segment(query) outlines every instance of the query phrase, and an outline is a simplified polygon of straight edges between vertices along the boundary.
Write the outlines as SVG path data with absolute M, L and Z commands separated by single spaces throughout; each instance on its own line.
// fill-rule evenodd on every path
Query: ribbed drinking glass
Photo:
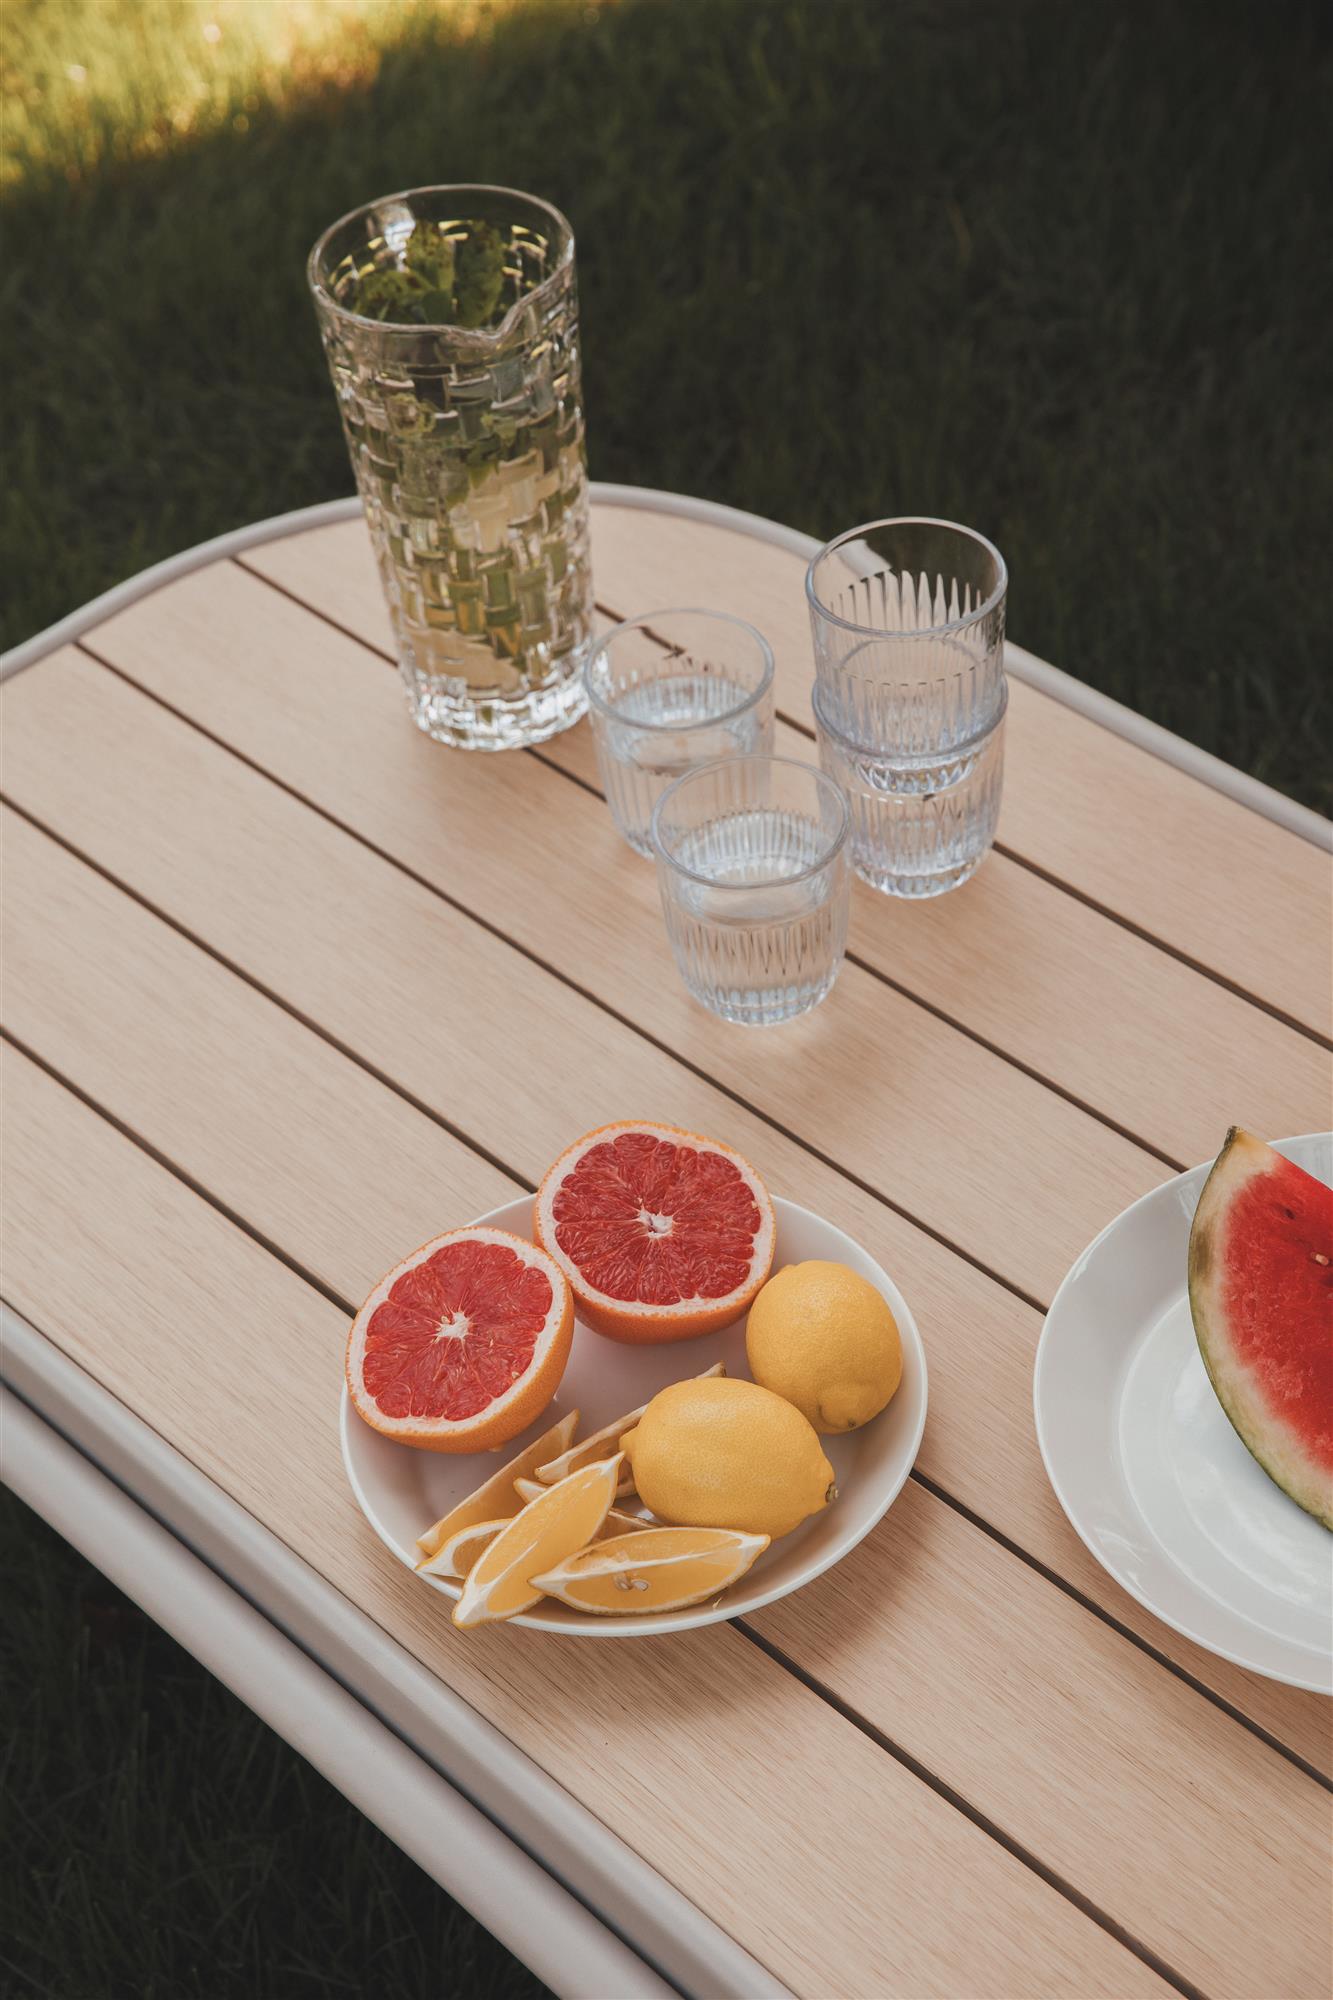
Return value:
M 816 767 L 781 757 L 734 756 L 689 772 L 665 789 L 653 813 L 652 835 L 666 927 L 678 967 L 689 993 L 722 1018 L 743 1025 L 777 1025 L 811 1009 L 830 992 L 844 957 L 848 921 L 847 804 L 837 784 Z
M 994 841 L 1000 806 L 1003 775 L 1003 693 L 1001 717 L 972 740 L 946 751 L 897 758 L 853 743 L 825 720 L 826 690 L 817 685 L 813 698 L 821 765 L 846 793 L 851 816 L 850 845 L 853 870 L 872 887 L 890 895 L 921 900 L 956 888 L 975 872 Z
M 772 751 L 774 655 L 759 631 L 737 618 L 708 610 L 674 609 L 649 613 L 616 626 L 595 643 L 585 673 L 599 767 L 609 808 L 623 837 L 641 854 L 652 855 L 650 824 L 653 808 L 668 784 L 691 768 L 727 756 Z
M 855 744 L 894 756 L 933 755 L 973 739 L 1000 718 L 1004 695 L 1003 645 L 1007 573 L 1001 554 L 982 535 L 948 522 L 916 518 L 879 521 L 852 529 L 825 546 L 808 566 L 806 588 L 821 698 L 827 723 Z

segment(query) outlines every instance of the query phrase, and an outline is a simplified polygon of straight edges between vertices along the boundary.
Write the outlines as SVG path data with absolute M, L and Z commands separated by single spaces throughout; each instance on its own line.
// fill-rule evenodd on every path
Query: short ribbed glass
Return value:
M 897 756 L 929 755 L 950 750 L 976 737 L 1000 717 L 1004 696 L 1003 648 L 1007 571 L 998 550 L 975 531 L 944 521 L 912 518 L 879 521 L 854 528 L 828 544 L 809 564 L 806 586 L 818 681 L 828 723 L 855 743 Z
M 650 613 L 618 625 L 597 641 L 584 673 L 603 788 L 616 825 L 630 845 L 643 855 L 652 855 L 650 823 L 654 807 L 667 786 L 689 769 L 727 756 L 771 752 L 773 739 L 773 654 L 760 632 L 729 614 L 684 607 Z
M 939 895 L 960 885 L 976 871 L 995 838 L 1002 792 L 1005 692 L 1002 688 L 1000 717 L 978 736 L 945 752 L 899 758 L 857 745 L 831 726 L 826 716 L 827 691 L 817 685 L 813 698 L 821 765 L 845 792 L 850 808 L 852 866 L 872 888 L 897 897 L 921 899 Z
M 689 993 L 722 1018 L 741 1025 L 762 1026 L 784 1022 L 818 1005 L 834 984 L 844 956 L 848 923 L 847 803 L 838 785 L 816 767 L 792 760 L 758 755 L 732 757 L 687 773 L 665 789 L 653 813 L 652 832 L 664 918 L 676 962 Z
M 581 671 L 593 625 L 573 234 L 563 214 L 544 202 L 506 188 L 458 185 L 415 189 L 377 199 L 332 224 L 309 254 L 308 275 L 357 481 L 389 605 L 403 681 L 415 722 L 436 739 L 464 748 L 500 749 L 538 743 L 580 718 L 585 700 Z M 416 231 L 458 245 L 482 222 L 497 231 L 502 245 L 502 285 L 491 319 L 479 327 L 385 322 L 358 314 L 352 306 L 364 278 L 403 267 Z

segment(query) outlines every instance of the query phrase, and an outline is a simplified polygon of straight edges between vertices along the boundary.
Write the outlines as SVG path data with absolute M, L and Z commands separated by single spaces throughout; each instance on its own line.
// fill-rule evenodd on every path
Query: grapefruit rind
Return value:
M 573 1296 L 563 1269 L 541 1247 L 511 1232 L 481 1224 L 444 1233 L 416 1249 L 383 1277 L 360 1308 L 349 1332 L 346 1356 L 346 1380 L 351 1401 L 359 1416 L 378 1433 L 414 1448 L 447 1453 L 471 1453 L 505 1444 L 534 1422 L 555 1394 L 569 1357 L 573 1331 Z M 527 1368 L 510 1387 L 476 1415 L 460 1421 L 428 1416 L 392 1417 L 379 1408 L 362 1380 L 368 1327 L 375 1312 L 403 1276 L 451 1243 L 465 1241 L 493 1244 L 511 1249 L 546 1273 L 552 1288 L 552 1303 Z
M 1333 1475 L 1306 1449 L 1265 1398 L 1259 1378 L 1236 1349 L 1229 1330 L 1223 1292 L 1223 1273 L 1226 1266 L 1228 1223 L 1238 1197 L 1257 1178 L 1293 1165 L 1268 1145 L 1242 1129 L 1232 1127 L 1203 1187 L 1191 1227 L 1188 1256 L 1188 1285 L 1191 1314 L 1200 1354 L 1219 1402 L 1240 1439 L 1269 1477 L 1299 1506 L 1333 1530 Z M 1333 1237 L 1318 1256 L 1325 1267 L 1333 1249 Z
M 565 1275 L 574 1294 L 580 1319 L 597 1333 L 629 1343 L 646 1343 L 698 1337 L 725 1329 L 743 1316 L 771 1272 L 776 1240 L 776 1221 L 771 1199 L 761 1178 L 745 1156 L 721 1142 L 657 1121 L 628 1120 L 612 1123 L 586 1133 L 563 1152 L 545 1175 L 534 1200 L 534 1235 Z M 557 1191 L 585 1154 L 595 1146 L 629 1133 L 650 1135 L 679 1146 L 709 1151 L 730 1160 L 747 1184 L 761 1219 L 754 1240 L 750 1269 L 744 1282 L 723 1297 L 698 1296 L 666 1304 L 621 1299 L 596 1289 L 559 1245 L 553 1209 Z

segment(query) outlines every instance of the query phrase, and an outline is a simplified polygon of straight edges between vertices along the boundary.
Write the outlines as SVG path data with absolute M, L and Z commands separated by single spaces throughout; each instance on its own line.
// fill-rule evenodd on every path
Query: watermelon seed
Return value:
M 1322 1266 L 1328 1266 L 1330 1262 L 1329 1257 L 1321 1253 L 1313 1253 L 1315 1262 Z

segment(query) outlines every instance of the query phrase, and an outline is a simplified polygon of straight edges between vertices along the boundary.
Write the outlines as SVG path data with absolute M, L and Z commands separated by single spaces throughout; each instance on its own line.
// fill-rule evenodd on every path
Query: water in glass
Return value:
M 723 799 L 688 825 L 672 819 L 670 805 L 693 780 L 706 781 L 711 773 L 703 770 L 665 796 L 658 815 L 659 873 L 668 935 L 685 983 L 696 998 L 727 1020 L 746 1025 L 772 1025 L 802 1014 L 823 999 L 834 983 L 845 951 L 847 923 L 847 876 L 842 840 L 846 809 L 840 799 L 820 814 L 788 799 Z M 784 760 L 745 758 L 743 767 L 779 767 Z
M 903 758 L 853 744 L 827 723 L 823 690 L 816 687 L 813 699 L 822 767 L 845 791 L 850 808 L 852 866 L 862 879 L 881 892 L 912 899 L 930 898 L 959 886 L 976 871 L 993 842 L 1000 808 L 1003 772 L 1003 704 L 1000 720 L 980 737 L 949 752 Z
M 697 610 L 668 610 L 628 621 L 600 639 L 589 661 L 586 677 L 602 784 L 614 820 L 631 847 L 650 856 L 652 811 L 665 788 L 687 770 L 728 757 L 772 750 L 772 653 L 758 631 L 729 615 Z

